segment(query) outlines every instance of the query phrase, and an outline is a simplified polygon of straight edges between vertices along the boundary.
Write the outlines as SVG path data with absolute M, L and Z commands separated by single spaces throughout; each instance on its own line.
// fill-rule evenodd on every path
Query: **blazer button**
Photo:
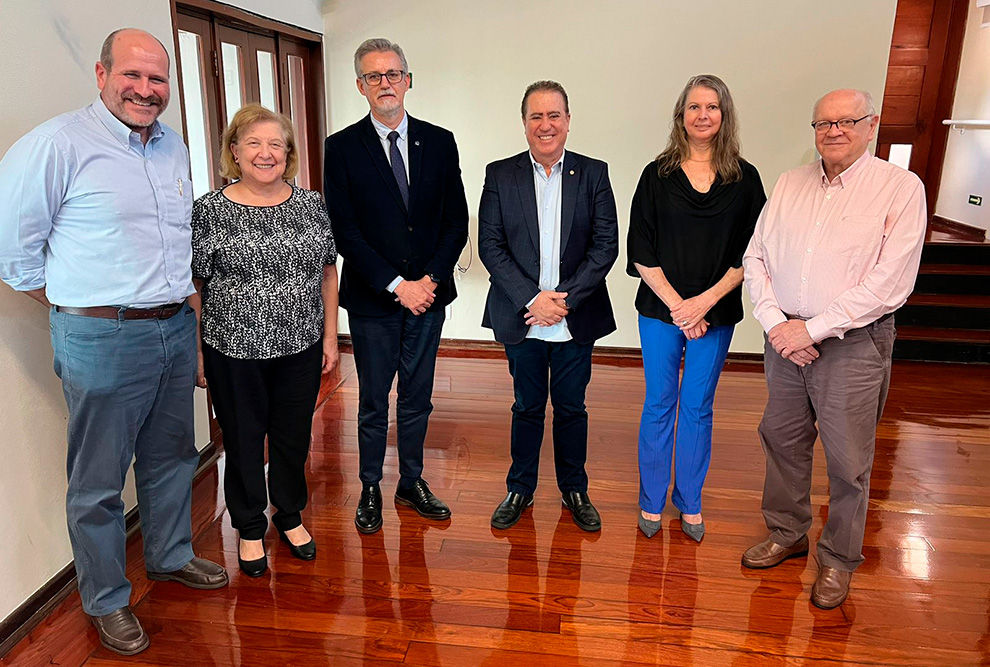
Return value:
M 407 228 L 409 232 L 411 232 L 413 231 L 413 227 L 412 226 L 408 226 Z

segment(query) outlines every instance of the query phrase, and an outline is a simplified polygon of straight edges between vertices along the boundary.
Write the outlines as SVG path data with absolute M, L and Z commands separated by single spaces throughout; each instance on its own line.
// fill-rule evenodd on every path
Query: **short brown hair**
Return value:
M 550 80 L 540 80 L 531 84 L 527 87 L 522 99 L 521 108 L 521 114 L 524 120 L 526 116 L 528 96 L 536 92 L 555 92 L 561 95 L 563 99 L 565 113 L 569 114 L 569 103 L 567 94 L 564 88 L 560 83 Z
M 230 179 L 241 179 L 241 173 L 240 166 L 235 161 L 231 146 L 239 141 L 240 135 L 249 127 L 260 122 L 274 122 L 280 125 L 286 144 L 286 166 L 283 178 L 288 181 L 298 174 L 298 155 L 294 138 L 294 133 L 291 120 L 284 115 L 272 111 L 259 104 L 253 103 L 244 106 L 237 111 L 230 123 L 223 133 L 220 160 L 221 164 L 220 175 Z

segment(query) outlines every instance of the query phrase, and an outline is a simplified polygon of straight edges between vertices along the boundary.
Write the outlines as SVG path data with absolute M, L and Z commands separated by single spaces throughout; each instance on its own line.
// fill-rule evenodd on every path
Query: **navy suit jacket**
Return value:
M 517 344 L 525 338 L 529 330 L 524 318 L 528 303 L 539 293 L 540 257 L 538 214 L 532 160 L 527 152 L 491 163 L 487 167 L 479 214 L 479 255 L 490 274 L 490 286 L 482 325 L 494 330 L 496 340 L 505 344 Z M 618 255 L 618 233 L 616 207 L 605 162 L 567 151 L 564 156 L 561 201 L 560 282 L 554 291 L 567 292 L 566 302 L 571 309 L 566 319 L 573 339 L 582 344 L 590 343 L 616 329 L 605 278 Z
M 369 116 L 329 136 L 325 142 L 324 192 L 337 250 L 345 258 L 340 283 L 340 305 L 351 314 L 382 317 L 403 308 L 386 288 L 397 275 L 413 281 L 432 273 L 437 283 L 436 298 L 429 310 L 441 310 L 456 297 L 453 275 L 454 266 L 467 238 L 468 214 L 457 149 L 453 134 L 447 130 L 411 117 L 408 122 L 409 211 L 404 205 L 387 157 Z

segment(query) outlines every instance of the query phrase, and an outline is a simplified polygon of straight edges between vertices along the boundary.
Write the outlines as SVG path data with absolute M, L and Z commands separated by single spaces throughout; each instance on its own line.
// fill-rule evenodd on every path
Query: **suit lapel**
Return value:
M 563 256 L 573 224 L 580 177 L 579 162 L 573 153 L 566 152 L 562 172 L 561 233 L 560 251 Z
M 516 179 L 517 188 L 520 194 L 521 202 L 524 214 L 526 226 L 528 230 L 537 256 L 539 256 L 540 249 L 539 236 L 539 227 L 533 170 L 534 168 L 528 152 L 522 154 L 517 162 Z
M 369 114 L 365 119 L 363 136 L 363 140 L 371 158 L 381 175 L 387 189 L 391 194 L 400 208 L 405 210 L 401 195 L 389 162 L 385 154 L 380 138 L 373 125 Z
M 409 198 L 409 210 L 413 210 L 420 183 L 422 173 L 423 137 L 420 122 L 409 116 L 408 119 L 408 131 L 407 135 L 408 149 L 410 187 Z

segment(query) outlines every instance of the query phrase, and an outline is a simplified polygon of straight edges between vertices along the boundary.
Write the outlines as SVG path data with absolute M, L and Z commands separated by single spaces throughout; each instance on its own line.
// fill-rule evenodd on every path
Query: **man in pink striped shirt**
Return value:
M 820 433 L 826 455 L 830 492 L 828 519 L 817 545 L 819 572 L 810 596 L 814 605 L 830 610 L 845 601 L 853 571 L 861 561 L 876 429 L 888 390 L 894 332 L 893 312 L 903 304 L 912 291 L 920 262 L 927 217 L 923 185 L 916 175 L 870 155 L 867 149 L 879 120 L 868 92 L 839 89 L 826 95 L 815 105 L 812 124 L 820 160 L 782 174 L 764 208 L 743 261 L 745 281 L 754 305 L 754 314 L 766 331 L 765 372 L 770 396 L 758 431 L 766 456 L 766 475 L 762 507 L 770 537 L 746 551 L 741 562 L 751 568 L 771 567 L 809 551 L 807 532 L 812 522 L 810 492 L 814 441 Z

